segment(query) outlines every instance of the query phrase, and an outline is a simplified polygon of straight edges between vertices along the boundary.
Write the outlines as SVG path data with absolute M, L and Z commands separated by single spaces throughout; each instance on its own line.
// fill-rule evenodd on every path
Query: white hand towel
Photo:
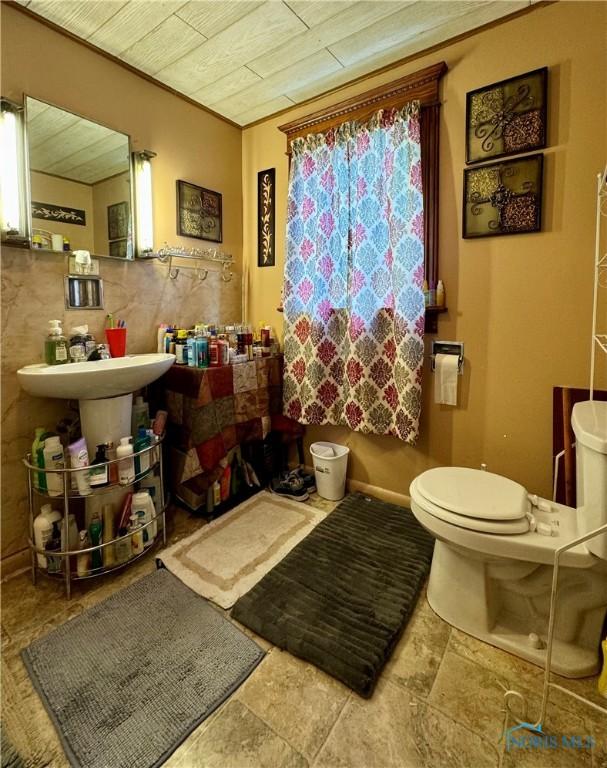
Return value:
M 434 385 L 434 403 L 457 406 L 458 367 L 458 356 L 450 354 L 437 354 L 435 358 Z

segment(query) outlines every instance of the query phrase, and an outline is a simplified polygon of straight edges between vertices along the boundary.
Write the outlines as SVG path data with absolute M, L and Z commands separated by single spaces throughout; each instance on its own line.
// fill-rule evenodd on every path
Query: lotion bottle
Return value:
M 135 479 L 135 469 L 134 464 L 132 438 L 129 436 L 120 439 L 120 444 L 116 450 L 117 458 L 124 459 L 118 463 L 119 483 L 125 486 L 134 483 Z
M 46 504 L 41 507 L 40 512 L 34 521 L 34 542 L 37 549 L 45 549 L 47 542 L 51 539 L 53 531 L 53 523 L 61 520 L 61 514 L 53 510 L 50 504 Z M 42 554 L 37 552 L 37 561 L 40 568 L 47 568 L 47 558 Z

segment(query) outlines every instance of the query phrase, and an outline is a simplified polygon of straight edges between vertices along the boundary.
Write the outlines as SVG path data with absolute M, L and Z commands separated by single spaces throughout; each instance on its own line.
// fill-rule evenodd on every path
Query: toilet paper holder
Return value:
M 457 355 L 458 359 L 458 375 L 462 375 L 464 367 L 464 343 L 456 341 L 432 341 L 430 359 L 431 357 L 431 369 L 433 373 L 435 370 L 435 360 L 437 354 L 444 354 Z

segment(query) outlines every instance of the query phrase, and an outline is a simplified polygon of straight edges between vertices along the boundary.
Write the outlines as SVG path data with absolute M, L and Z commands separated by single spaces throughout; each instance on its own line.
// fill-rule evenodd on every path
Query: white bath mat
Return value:
M 194 591 L 225 609 L 229 608 L 279 562 L 326 516 L 325 512 L 304 503 L 287 500 L 264 490 L 198 531 L 159 554 L 159 558 L 168 569 Z

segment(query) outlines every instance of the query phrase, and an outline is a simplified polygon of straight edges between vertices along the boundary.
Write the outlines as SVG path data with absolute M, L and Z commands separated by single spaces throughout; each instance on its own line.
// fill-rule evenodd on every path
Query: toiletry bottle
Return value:
M 135 454 L 151 446 L 151 441 L 144 427 L 140 427 L 133 446 Z M 148 471 L 150 467 L 150 452 L 148 451 L 135 456 L 135 470 L 137 476 Z
M 102 487 L 108 485 L 109 478 L 105 444 L 99 444 L 96 448 L 96 454 L 94 459 L 91 463 L 90 476 L 90 483 L 91 487 Z
M 44 447 L 46 429 L 38 426 L 35 430 L 35 435 L 31 450 L 30 463 L 35 466 L 40 466 L 39 457 Z M 32 475 L 32 480 L 35 488 L 42 491 L 46 491 L 46 485 L 45 474 L 42 472 L 34 472 Z M 42 466 L 44 466 L 44 462 L 42 457 Z
M 122 460 L 118 462 L 119 483 L 122 485 L 129 485 L 133 483 L 135 479 L 135 471 L 133 453 L 132 436 L 120 438 L 120 445 L 116 448 L 117 457 Z
M 439 279 L 436 290 L 436 302 L 437 306 L 442 307 L 445 305 L 445 291 L 443 281 Z
M 144 546 L 143 533 L 139 519 L 138 514 L 131 514 L 130 518 L 130 522 L 128 530 L 131 535 L 131 539 L 132 555 L 134 556 L 140 554 L 144 551 Z
M 194 335 L 190 332 L 187 339 L 187 365 L 190 367 L 197 367 L 196 350 L 196 339 Z
M 34 541 L 36 548 L 44 550 L 48 541 L 51 539 L 53 531 L 53 523 L 61 521 L 61 514 L 53 509 L 50 504 L 46 504 L 41 507 L 40 512 L 34 521 Z M 37 552 L 37 561 L 40 568 L 47 568 L 47 558 L 42 554 Z
M 114 514 L 112 504 L 104 504 L 102 509 L 103 527 L 103 539 L 106 544 L 114 539 Z M 114 565 L 115 561 L 115 549 L 113 544 L 105 545 L 102 551 L 103 566 L 108 567 Z
M 131 430 L 132 435 L 137 435 L 140 427 L 148 428 L 150 424 L 149 409 L 148 403 L 145 402 L 142 396 L 137 396 L 132 407 Z
M 79 534 L 75 516 L 73 513 L 69 513 L 67 518 L 68 522 L 68 538 L 66 543 L 64 525 L 61 525 L 61 551 L 65 552 L 70 551 L 74 551 L 79 549 Z M 71 558 L 67 558 L 66 561 L 71 560 L 71 569 L 73 569 L 75 558 L 74 556 Z
M 178 329 L 175 345 L 176 364 L 181 365 L 187 364 L 187 331 Z
M 116 562 L 118 564 L 126 563 L 130 558 L 132 554 L 132 541 L 127 528 L 122 526 L 118 531 L 118 539 L 114 545 Z
M 157 353 L 165 353 L 165 345 L 164 340 L 166 325 L 162 323 L 158 326 L 157 333 Z
M 72 328 L 70 332 L 69 349 L 69 356 L 70 362 L 81 362 L 86 361 L 87 354 L 86 353 L 86 338 L 79 328 Z
M 147 541 L 144 540 L 144 546 L 150 546 L 153 542 L 157 534 L 157 523 L 155 519 L 156 511 L 150 493 L 146 490 L 137 492 L 133 495 L 132 506 L 132 512 L 139 515 L 142 519 L 143 524 L 147 526 L 144 530 L 147 535 Z
M 88 467 L 72 474 L 75 479 L 77 491 L 81 496 L 85 496 L 91 493 L 89 462 L 88 452 L 85 439 L 86 438 L 82 437 L 68 446 L 71 468 L 74 469 L 82 467 Z
M 158 410 L 155 416 L 152 426 L 153 431 L 155 435 L 162 436 L 164 432 L 168 415 L 167 411 L 163 410 Z
M 113 441 L 109 441 L 105 444 L 107 461 L 112 463 L 108 464 L 109 485 L 115 485 L 118 481 L 118 463 L 116 462 L 117 456 L 115 447 Z
M 429 290 L 428 281 L 424 279 L 422 288 L 424 296 L 424 303 L 426 307 L 429 306 L 430 302 L 430 294 Z
M 64 364 L 68 362 L 68 344 L 66 338 L 62 333 L 61 324 L 61 320 L 51 320 L 49 323 L 49 332 L 45 342 L 45 362 L 49 365 Z
M 221 489 L 219 481 L 215 481 L 213 485 L 213 502 L 215 507 L 221 503 Z
M 220 481 L 220 493 L 222 502 L 226 501 L 230 495 L 230 487 L 231 469 L 229 465 L 225 467 L 225 468 L 221 476 Z
M 77 555 L 77 572 L 78 576 L 86 576 L 90 572 L 91 560 L 90 552 L 88 552 Z M 88 534 L 86 530 L 82 530 L 79 534 L 79 544 L 78 548 L 81 550 L 89 548 L 90 544 Z
M 92 548 L 93 547 L 98 547 L 102 542 L 102 533 L 103 529 L 101 520 L 98 512 L 95 512 L 89 527 L 89 535 Z M 102 553 L 101 549 L 94 549 L 91 554 L 91 566 L 92 570 L 101 569 L 103 564 Z
M 429 306 L 436 306 L 436 291 L 435 284 L 434 282 L 430 282 L 429 297 Z
M 51 538 L 47 542 L 45 546 L 48 573 L 60 573 L 62 569 L 62 559 L 59 553 L 61 550 L 61 538 L 59 526 L 59 522 L 54 522 Z
M 53 436 L 45 440 L 45 446 L 43 452 L 45 469 L 59 469 L 63 470 L 65 466 L 63 447 L 58 436 Z M 47 471 L 46 476 L 47 489 L 50 496 L 60 496 L 63 492 L 63 473 L 48 473 Z

